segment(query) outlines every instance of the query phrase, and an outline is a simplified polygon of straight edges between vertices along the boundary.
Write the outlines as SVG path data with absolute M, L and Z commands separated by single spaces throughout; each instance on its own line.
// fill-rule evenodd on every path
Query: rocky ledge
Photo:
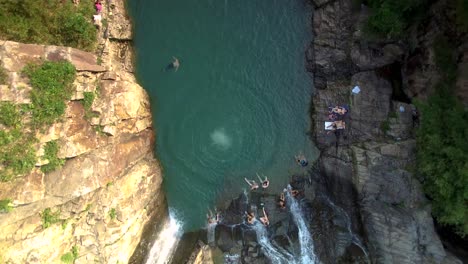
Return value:
M 140 241 L 144 228 L 151 222 L 166 217 L 166 202 L 161 187 L 162 179 L 160 166 L 153 155 L 155 141 L 148 95 L 137 83 L 133 74 L 131 43 L 131 25 L 124 8 L 124 0 L 115 0 L 104 3 L 103 17 L 107 19 L 107 27 L 100 30 L 98 55 L 66 47 L 25 44 L 8 41 L 0 41 L 0 60 L 8 75 L 8 85 L 0 85 L 0 100 L 20 104 L 30 104 L 29 93 L 31 89 L 28 81 L 21 73 L 22 68 L 29 62 L 68 60 L 75 66 L 77 72 L 72 99 L 68 101 L 64 118 L 36 136 L 39 142 L 35 144 L 38 158 L 36 166 L 32 172 L 9 182 L 0 182 L 0 199 L 11 199 L 13 207 L 10 213 L 0 213 L 0 263 L 60 263 L 63 255 L 76 249 L 74 263 L 127 263 Z M 66 159 L 64 166 L 50 173 L 43 173 L 39 167 L 48 162 L 42 159 L 45 144 L 55 139 L 59 144 L 58 158 Z M 97 94 L 90 109 L 94 114 L 92 118 L 86 117 L 82 101 L 85 91 Z M 55 216 L 49 227 L 44 224 L 45 209 Z
M 372 263 L 462 263 L 445 250 L 434 228 L 430 204 L 423 193 L 420 185 L 411 172 L 415 157 L 415 142 L 412 129 L 417 125 L 412 114 L 411 97 L 423 98 L 428 95 L 437 77 L 431 49 L 431 44 L 437 34 L 449 29 L 443 20 L 444 14 L 439 7 L 432 7 L 429 22 L 414 31 L 414 43 L 421 48 L 413 52 L 403 43 L 391 40 L 379 41 L 366 41 L 362 36 L 362 24 L 369 12 L 364 5 L 353 6 L 353 1 L 343 0 L 314 0 L 315 9 L 313 21 L 314 39 L 307 53 L 308 67 L 313 74 L 316 92 L 312 103 L 313 138 L 322 152 L 318 164 L 321 177 L 330 195 L 352 218 L 352 229 L 363 237 Z M 345 119 L 347 129 L 327 134 L 323 126 L 328 117 L 328 106 L 349 105 L 350 112 Z M 361 92 L 357 94 L 351 92 L 354 86 L 360 86 Z M 440 1 L 434 5 L 444 5 L 445 1 Z

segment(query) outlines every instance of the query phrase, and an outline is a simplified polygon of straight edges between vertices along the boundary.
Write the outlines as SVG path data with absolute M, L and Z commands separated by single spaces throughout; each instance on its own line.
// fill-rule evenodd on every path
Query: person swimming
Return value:
M 180 65 L 180 64 L 179 60 L 175 57 L 173 55 L 173 59 L 172 66 L 173 67 L 175 71 L 177 71 Z
M 255 220 L 255 214 L 252 212 L 247 212 L 246 210 L 245 215 L 246 213 L 246 219 L 248 224 L 253 224 Z
M 269 179 L 268 181 L 267 176 L 263 176 L 266 178 L 263 180 L 262 179 L 259 175 L 258 173 L 256 174 L 259 180 L 262 184 L 262 188 L 264 189 L 268 188 L 269 184 Z
M 256 190 L 260 187 L 259 186 L 255 181 L 256 180 L 249 180 L 246 178 L 244 178 L 247 183 L 249 184 L 250 188 L 251 191 Z
M 212 214 L 214 213 L 209 209 L 209 213 L 206 215 L 207 217 L 208 224 L 218 224 L 220 219 L 219 214 L 215 208 L 216 214 Z
M 261 217 L 259 218 L 260 222 L 266 226 L 268 226 L 270 223 L 264 208 L 262 208 L 263 213 L 263 217 Z
M 308 161 L 307 160 L 303 154 L 298 154 L 300 155 L 296 155 L 295 158 L 296 162 L 302 167 L 306 167 L 308 165 Z
M 278 206 L 279 204 L 280 209 L 284 209 L 286 206 L 285 196 L 284 192 L 281 192 L 279 199 Z

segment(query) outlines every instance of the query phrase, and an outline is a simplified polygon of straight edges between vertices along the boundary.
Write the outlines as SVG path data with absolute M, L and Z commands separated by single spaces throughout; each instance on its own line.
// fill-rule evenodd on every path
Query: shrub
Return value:
M 77 246 L 73 246 L 70 252 L 68 252 L 65 254 L 61 256 L 61 261 L 65 263 L 73 263 L 78 257 L 78 250 Z
M 411 23 L 415 21 L 424 10 L 426 6 L 426 0 L 402 0 L 398 1 L 390 0 L 368 0 L 367 3 L 373 12 L 368 19 L 364 30 L 371 35 L 376 35 L 380 37 L 393 38 L 400 38 L 404 36 L 406 30 Z
M 58 211 L 54 213 L 52 212 L 51 208 L 46 208 L 41 214 L 42 221 L 42 225 L 44 229 L 45 229 L 51 226 L 52 224 L 60 222 L 61 220 L 59 216 L 60 216 L 60 212 Z
M 94 115 L 93 114 L 91 110 L 91 107 L 94 101 L 95 97 L 95 93 L 93 92 L 84 92 L 83 106 L 84 106 L 85 112 L 85 116 L 86 118 L 90 118 Z
M 3 199 L 5 200 L 0 200 L 0 213 L 6 213 L 10 212 L 13 208 L 13 206 L 11 204 L 11 199 Z
M 41 170 L 45 173 L 53 171 L 60 167 L 64 164 L 65 160 L 63 159 L 59 159 L 57 156 L 59 150 L 59 146 L 57 142 L 58 141 L 51 141 L 46 143 L 46 145 L 44 149 L 44 158 L 48 160 L 50 162 L 49 163 L 42 166 L 41 165 Z
M 22 0 L 20 1 L 0 1 L 0 39 L 10 40 L 28 43 L 49 44 L 70 46 L 91 51 L 94 47 L 96 39 L 96 30 L 92 23 L 91 19 L 94 12 L 93 0 L 81 0 L 79 6 L 74 6 L 71 1 L 43 0 L 44 1 L 30 0 Z
M 71 63 L 66 61 L 58 62 L 53 62 L 47 61 L 40 65 L 28 64 L 22 71 L 30 78 L 30 82 L 33 89 L 31 92 L 32 110 L 32 120 L 35 125 L 52 124 L 60 117 L 63 115 L 66 107 L 65 100 L 69 100 L 72 92 L 71 87 L 74 80 L 76 71 L 74 67 Z
M 417 152 L 418 172 L 422 180 L 425 192 L 432 200 L 433 214 L 441 224 L 454 226 L 460 235 L 465 236 L 468 232 L 468 209 L 467 205 L 468 199 L 468 113 L 453 92 L 455 82 L 454 73 L 457 67 L 449 64 L 454 63 L 452 50 L 446 50 L 448 42 L 445 38 L 439 38 L 434 47 L 436 62 L 442 77 L 441 81 L 437 84 L 435 93 L 424 103 L 417 103 L 422 116 L 420 125 L 417 131 Z
M 30 134 L 26 134 L 19 127 L 8 131 L 2 130 L 0 132 L 0 163 L 3 168 L 0 172 L 0 181 L 10 181 L 17 175 L 29 172 L 33 169 L 36 161 L 35 151 L 33 147 L 35 140 Z
M 0 123 L 10 127 L 19 127 L 21 121 L 21 117 L 19 113 L 16 108 L 16 105 L 10 102 L 3 102 L 5 103 L 0 103 Z
M 109 210 L 109 215 L 112 220 L 113 220 L 115 219 L 117 214 L 116 215 L 116 210 L 115 208 L 111 208 L 110 212 Z

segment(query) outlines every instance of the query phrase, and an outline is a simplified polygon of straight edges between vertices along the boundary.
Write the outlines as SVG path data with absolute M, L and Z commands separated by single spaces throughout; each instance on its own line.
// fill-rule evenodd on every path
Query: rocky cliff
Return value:
M 20 72 L 28 62 L 68 60 L 75 66 L 77 73 L 73 88 L 73 97 L 67 104 L 65 114 L 60 121 L 37 133 L 35 146 L 37 159 L 36 166 L 31 173 L 16 178 L 9 182 L 0 182 L 0 200 L 11 199 L 13 208 L 9 213 L 0 213 L 0 263 L 61 263 L 61 258 L 68 253 L 75 259 L 75 263 L 127 263 L 140 241 L 144 227 L 155 220 L 164 218 L 167 211 L 165 197 L 161 188 L 162 178 L 160 166 L 153 155 L 155 140 L 148 96 L 141 86 L 137 83 L 133 74 L 131 42 L 131 24 L 124 8 L 124 0 L 105 1 L 102 16 L 107 20 L 100 31 L 98 51 L 97 55 L 66 47 L 25 44 L 8 41 L 0 41 L 1 66 L 7 71 L 8 83 L 0 86 L 0 101 L 30 105 L 30 81 Z M 49 161 L 42 159 L 46 143 L 55 140 L 59 143 L 58 158 L 65 159 L 64 166 L 52 172 L 44 173 L 39 168 Z M 84 93 L 94 93 L 96 97 L 91 106 L 92 117 L 87 116 L 83 103 Z
M 352 217 L 353 229 L 364 237 L 372 263 L 462 263 L 445 250 L 434 228 L 430 205 L 422 192 L 420 185 L 411 172 L 415 157 L 415 142 L 413 135 L 414 122 L 412 112 L 414 108 L 409 97 L 426 98 L 437 77 L 430 45 L 436 35 L 447 30 L 440 21 L 446 13 L 438 11 L 445 1 L 439 1 L 432 9 L 427 23 L 414 30 L 414 42 L 418 49 L 410 49 L 408 44 L 393 40 L 369 41 L 363 37 L 362 24 L 370 11 L 363 5 L 353 6 L 353 1 L 343 0 L 314 0 L 315 9 L 313 21 L 314 39 L 307 53 L 308 67 L 313 74 L 316 91 L 312 104 L 313 136 L 322 153 L 319 161 L 320 175 L 334 201 Z M 350 113 L 345 117 L 346 129 L 332 133 L 326 133 L 324 123 L 328 118 L 328 106 L 349 105 Z M 350 93 L 354 86 L 359 86 L 362 91 L 358 94 Z

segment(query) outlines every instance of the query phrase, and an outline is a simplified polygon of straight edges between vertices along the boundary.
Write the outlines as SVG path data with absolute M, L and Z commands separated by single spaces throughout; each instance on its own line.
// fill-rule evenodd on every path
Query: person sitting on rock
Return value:
M 336 106 L 334 107 L 329 107 L 329 113 L 332 114 L 334 113 L 340 115 L 345 115 L 348 111 L 349 110 L 345 107 L 341 106 Z
M 286 206 L 285 196 L 284 192 L 281 192 L 279 199 L 278 206 L 279 204 L 280 209 L 284 209 Z
M 262 188 L 264 189 L 268 188 L 269 184 L 269 180 L 268 180 L 266 175 L 264 180 L 262 180 L 262 179 L 258 174 L 258 173 L 256 174 L 259 180 L 262 184 Z
M 262 208 L 263 213 L 263 217 L 261 217 L 259 218 L 260 222 L 266 226 L 268 226 L 270 223 L 264 208 Z
M 260 187 L 259 186 L 255 181 L 256 180 L 249 180 L 246 178 L 244 178 L 247 183 L 249 184 L 250 188 L 251 191 L 256 190 Z
M 102 5 L 101 0 L 96 0 L 95 3 L 96 12 L 99 14 L 100 12 L 101 14 L 102 9 Z
M 247 212 L 246 210 L 245 215 L 246 213 L 246 219 L 248 224 L 253 224 L 255 220 L 255 214 L 252 212 Z
M 296 155 L 295 158 L 297 163 L 302 167 L 306 167 L 308 165 L 308 161 L 307 160 L 303 154 L 299 154 L 301 155 Z

